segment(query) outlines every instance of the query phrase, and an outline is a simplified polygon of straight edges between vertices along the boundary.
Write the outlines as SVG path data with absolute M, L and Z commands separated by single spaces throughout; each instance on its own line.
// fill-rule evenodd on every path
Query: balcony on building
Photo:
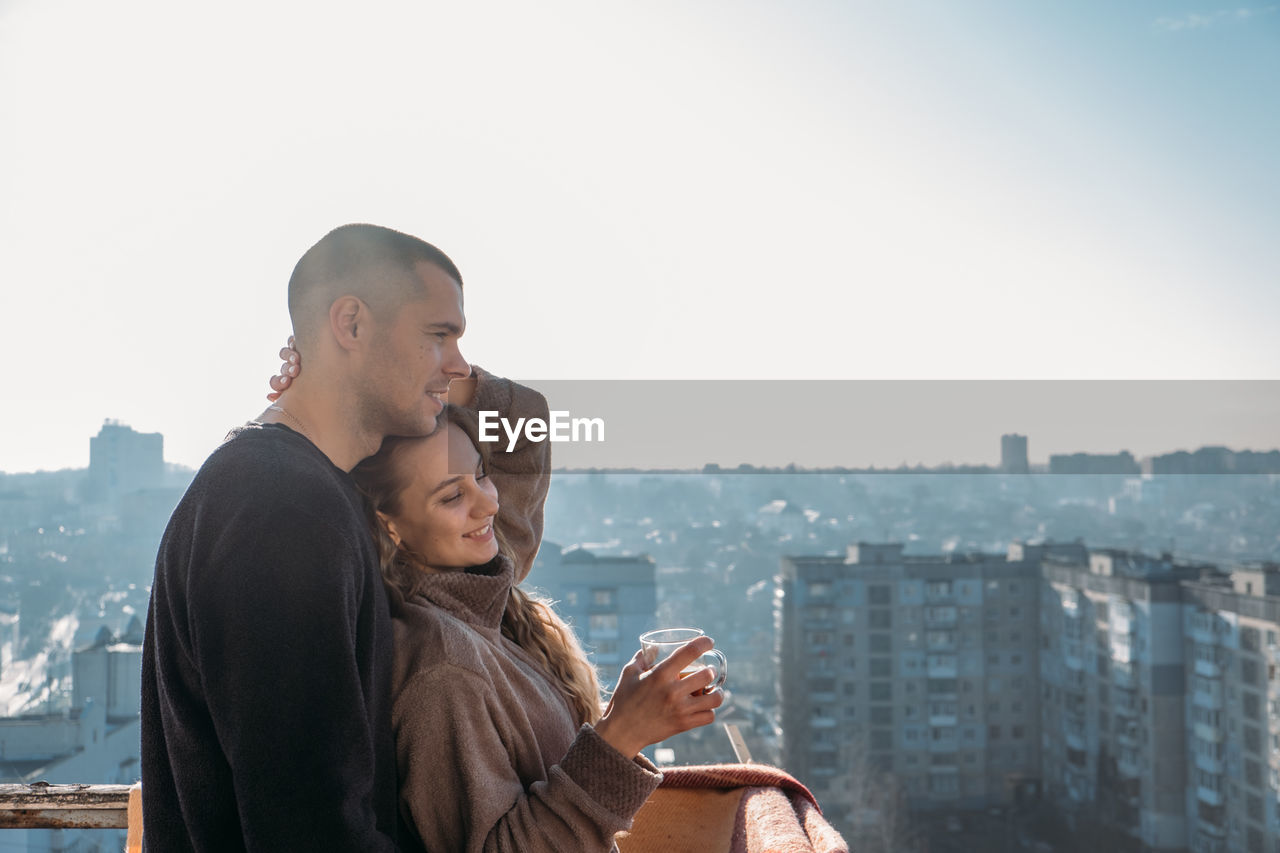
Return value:
M 1133 689 L 1137 687 L 1137 681 L 1134 663 L 1127 661 L 1121 662 L 1116 660 L 1111 668 L 1111 679 L 1113 684 L 1118 687 L 1129 689 Z
M 942 678 L 953 679 L 957 677 L 957 657 L 953 654 L 929 654 L 927 660 L 927 677 L 932 678 Z
M 1208 678 L 1221 678 L 1223 673 L 1223 667 L 1226 661 L 1226 651 L 1217 646 L 1197 642 L 1194 646 L 1194 665 L 1193 670 L 1195 674 Z
M 1219 775 L 1214 777 L 1217 781 L 1217 787 L 1208 787 L 1203 784 L 1197 784 L 1196 789 L 1197 798 L 1200 803 L 1219 807 L 1223 805 L 1224 799 L 1221 789 L 1222 783 L 1222 776 Z
M 1081 652 L 1081 643 L 1078 641 L 1066 641 L 1063 646 L 1063 660 L 1065 668 L 1071 672 L 1082 672 L 1084 665 L 1084 661 Z
M 959 742 L 955 734 L 955 728 L 934 728 L 928 743 L 929 753 L 956 753 L 959 748 Z
M 930 580 L 925 583 L 925 601 L 929 604 L 950 604 L 954 602 L 954 588 L 951 580 Z
M 1230 852 L 1225 840 L 1225 834 L 1222 838 L 1216 837 L 1212 834 L 1201 829 L 1197 833 L 1194 839 L 1193 853 L 1230 853 Z
M 1222 743 L 1205 742 L 1195 748 L 1194 767 L 1212 775 L 1221 775 L 1226 769 Z
M 1132 604 L 1126 601 L 1118 602 L 1112 602 L 1109 608 L 1109 621 L 1110 629 L 1113 635 L 1129 635 L 1136 629 Z
M 1141 714 L 1136 690 L 1117 687 L 1112 691 L 1112 710 L 1117 716 L 1126 717 L 1135 717 Z
M 1224 734 L 1222 730 L 1219 726 L 1201 722 L 1195 722 L 1193 726 L 1194 735 L 1199 739 L 1213 743 L 1221 743 L 1224 739 Z
M 1224 692 L 1222 680 L 1204 677 L 1193 677 L 1193 704 L 1199 707 L 1210 709 L 1222 709 L 1224 705 Z
M 1194 613 L 1190 617 L 1190 635 L 1192 640 L 1198 644 L 1215 645 L 1219 643 L 1219 634 L 1217 630 L 1217 615 L 1209 611 L 1202 610 Z
M 1116 767 L 1118 774 L 1123 777 L 1130 778 L 1140 777 L 1142 773 L 1141 755 L 1136 747 L 1120 748 L 1117 756 Z
M 833 716 L 823 715 L 815 715 L 810 718 L 810 727 L 814 729 L 832 729 L 836 727 L 838 723 L 837 719 Z
M 952 629 L 936 629 L 925 631 L 926 647 L 929 652 L 954 652 L 957 648 L 956 630 Z
M 957 607 L 949 605 L 944 606 L 931 606 L 924 608 L 924 624 L 926 628 L 954 628 L 957 624 Z
M 1222 805 L 1211 805 L 1200 800 L 1197 804 L 1197 830 L 1204 833 L 1214 839 L 1223 839 L 1226 835 L 1226 808 Z

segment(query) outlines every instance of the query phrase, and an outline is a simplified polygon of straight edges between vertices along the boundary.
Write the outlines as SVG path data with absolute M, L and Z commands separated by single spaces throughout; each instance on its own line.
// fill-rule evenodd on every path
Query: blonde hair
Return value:
M 555 613 L 551 600 L 534 596 L 513 583 L 502 618 L 501 633 L 538 662 L 563 693 L 579 723 L 596 723 L 601 715 L 599 682 L 595 671 L 571 628 Z M 383 443 L 378 453 L 362 462 L 352 471 L 352 475 L 365 497 L 368 519 L 377 547 L 383 573 L 388 582 L 409 596 L 426 578 L 422 569 L 431 565 L 429 560 L 394 541 L 380 515 L 397 516 L 400 511 L 400 497 L 408 481 L 407 472 L 395 463 L 401 449 L 426 438 L 389 437 Z M 475 422 L 469 411 L 448 405 L 441 421 L 461 427 L 479 451 L 486 469 L 489 463 L 487 447 L 478 441 Z M 494 530 L 500 553 L 509 559 L 515 559 L 496 522 Z

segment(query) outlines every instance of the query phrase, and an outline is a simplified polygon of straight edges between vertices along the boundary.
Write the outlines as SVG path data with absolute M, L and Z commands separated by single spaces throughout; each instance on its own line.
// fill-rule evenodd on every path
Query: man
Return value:
M 374 225 L 349 225 L 334 230 L 304 254 L 289 281 L 289 307 L 299 351 L 306 352 L 307 369 L 258 421 L 238 430 L 205 462 L 170 520 L 158 554 L 143 656 L 142 761 L 145 846 L 155 851 L 314 850 L 384 851 L 396 849 L 396 775 L 390 725 L 391 625 L 376 554 L 359 496 L 346 473 L 391 435 L 419 435 L 433 432 L 451 380 L 471 372 L 457 346 L 465 324 L 460 273 L 443 252 L 416 238 Z

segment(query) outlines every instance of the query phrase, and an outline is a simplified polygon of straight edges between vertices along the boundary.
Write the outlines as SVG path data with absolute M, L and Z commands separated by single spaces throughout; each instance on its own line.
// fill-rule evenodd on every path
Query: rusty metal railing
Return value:
M 0 784 L 0 829 L 63 829 L 86 828 L 107 829 L 128 827 L 128 808 L 130 785 L 57 785 L 41 782 L 30 784 Z

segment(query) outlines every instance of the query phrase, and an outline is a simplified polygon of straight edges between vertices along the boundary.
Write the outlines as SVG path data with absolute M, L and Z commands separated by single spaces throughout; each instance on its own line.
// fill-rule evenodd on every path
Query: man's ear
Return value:
M 396 547 L 400 547 L 403 542 L 393 520 L 383 512 L 379 511 L 375 514 L 388 533 Z
M 347 295 L 338 298 L 330 305 L 329 320 L 331 330 L 340 347 L 347 350 L 361 349 L 367 341 L 372 318 L 369 306 L 356 296 Z

